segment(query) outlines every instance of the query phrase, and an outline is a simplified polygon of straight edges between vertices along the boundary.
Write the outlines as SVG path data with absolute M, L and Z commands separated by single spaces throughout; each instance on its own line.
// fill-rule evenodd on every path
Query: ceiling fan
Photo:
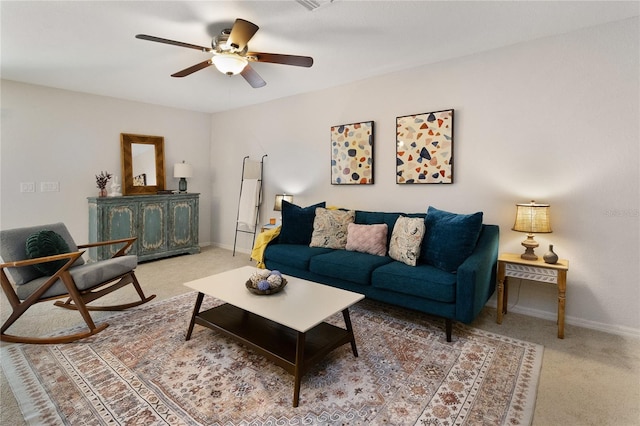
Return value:
M 237 18 L 231 29 L 225 29 L 217 36 L 212 39 L 212 47 L 207 47 L 141 34 L 136 35 L 136 38 L 151 41 L 174 45 L 212 53 L 212 58 L 172 74 L 171 77 L 184 77 L 209 66 L 213 65 L 221 72 L 227 75 L 235 75 L 239 74 L 254 88 L 262 87 L 267 84 L 256 71 L 250 66 L 248 62 L 262 62 L 307 67 L 313 66 L 313 57 L 277 54 L 248 51 L 248 43 L 260 27 L 250 22 Z

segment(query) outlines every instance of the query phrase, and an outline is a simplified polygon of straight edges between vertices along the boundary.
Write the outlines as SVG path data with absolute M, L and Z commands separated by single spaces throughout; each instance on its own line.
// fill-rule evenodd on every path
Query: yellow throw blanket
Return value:
M 268 244 L 277 237 L 280 233 L 281 228 L 279 225 L 278 227 L 261 232 L 257 237 L 251 254 L 251 258 L 257 262 L 257 267 L 263 269 L 267 267 L 264 263 L 264 252 Z

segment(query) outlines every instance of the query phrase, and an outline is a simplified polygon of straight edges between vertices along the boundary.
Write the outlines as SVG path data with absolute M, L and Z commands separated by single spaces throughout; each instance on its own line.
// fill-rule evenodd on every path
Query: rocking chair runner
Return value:
M 0 284 L 13 310 L 1 328 L 0 341 L 50 344 L 70 342 L 93 335 L 105 329 L 109 324 L 95 325 L 88 311 L 95 310 L 104 311 L 121 310 L 140 305 L 153 299 L 155 295 L 146 297 L 134 273 L 137 263 L 137 256 L 124 254 L 137 238 L 129 238 L 93 243 L 77 246 L 63 223 L 13 229 L 0 231 Z M 29 337 L 6 334 L 7 329 L 19 319 L 33 304 L 66 297 L 66 301 L 56 301 L 55 305 L 64 308 L 78 310 L 88 326 L 88 330 L 70 334 L 52 337 Z M 29 259 L 26 248 L 26 240 L 36 233 L 45 230 L 54 231 L 67 243 L 70 252 Z M 131 303 L 107 306 L 90 306 L 89 303 L 125 286 L 132 283 L 141 299 Z M 113 244 L 122 245 L 112 258 L 94 263 L 84 263 L 81 249 Z M 61 265 L 52 275 L 44 276 L 36 265 L 48 263 L 57 260 Z

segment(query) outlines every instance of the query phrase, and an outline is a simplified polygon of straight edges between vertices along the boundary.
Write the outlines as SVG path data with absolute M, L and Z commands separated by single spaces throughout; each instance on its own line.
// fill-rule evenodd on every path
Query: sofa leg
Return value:
M 452 340 L 452 319 L 446 318 L 445 320 L 446 336 L 446 340 L 447 342 L 451 342 Z

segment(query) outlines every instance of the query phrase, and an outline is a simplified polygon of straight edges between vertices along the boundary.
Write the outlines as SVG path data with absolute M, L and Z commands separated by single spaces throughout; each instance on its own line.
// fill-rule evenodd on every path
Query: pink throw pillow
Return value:
M 368 225 L 349 223 L 348 228 L 347 241 L 345 249 L 350 251 L 354 251 L 381 256 L 385 256 L 387 249 L 387 238 L 388 228 L 386 224 L 376 224 Z

